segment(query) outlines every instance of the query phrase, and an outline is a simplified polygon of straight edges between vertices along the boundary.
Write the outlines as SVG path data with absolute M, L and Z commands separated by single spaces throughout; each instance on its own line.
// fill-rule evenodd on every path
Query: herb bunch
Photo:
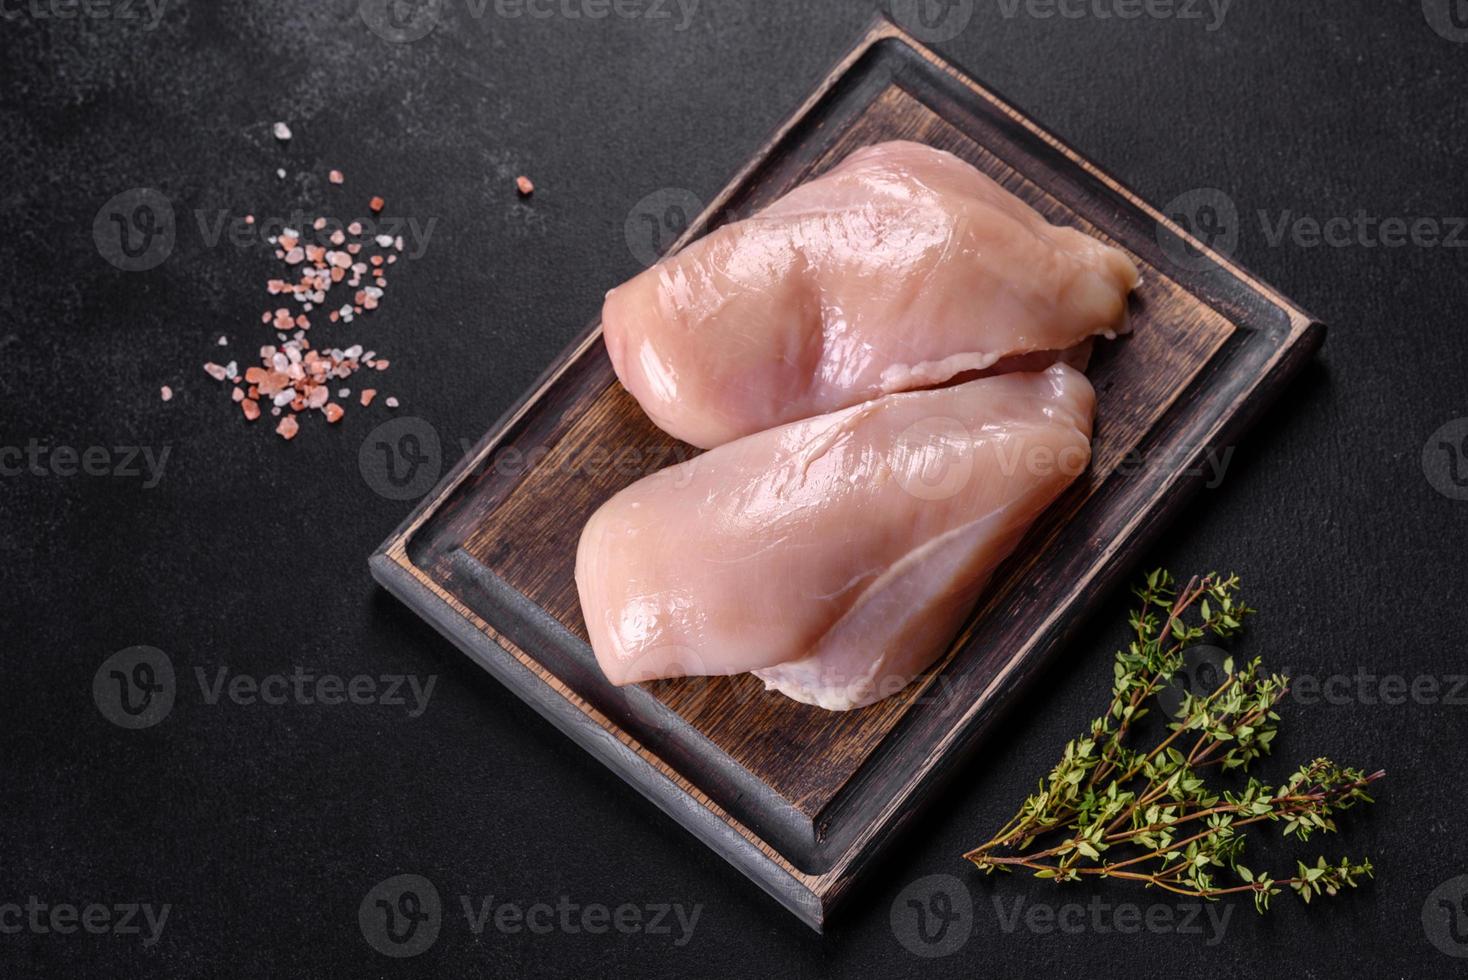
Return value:
M 1195 577 L 1180 589 L 1167 571 L 1157 570 L 1135 591 L 1140 605 L 1129 619 L 1135 638 L 1116 657 L 1111 705 L 1083 736 L 1067 743 L 1060 761 L 1010 821 L 989 841 L 964 856 L 987 873 L 1025 867 L 1041 878 L 1075 882 L 1086 876 L 1133 880 L 1177 894 L 1211 900 L 1228 894 L 1251 893 L 1258 911 L 1267 911 L 1271 898 L 1289 887 L 1308 903 L 1315 895 L 1334 895 L 1373 873 L 1370 861 L 1297 862 L 1295 871 L 1281 878 L 1253 871 L 1241 863 L 1248 826 L 1270 823 L 1302 841 L 1319 831 L 1335 832 L 1334 815 L 1371 799 L 1366 790 L 1386 773 L 1367 774 L 1322 758 L 1309 762 L 1276 787 L 1250 777 L 1240 789 L 1215 791 L 1202 778 L 1207 770 L 1242 772 L 1270 750 L 1281 720 L 1275 708 L 1288 691 L 1288 678 L 1263 672 L 1258 658 L 1236 668 L 1232 658 L 1224 660 L 1222 682 L 1210 693 L 1183 691 L 1159 744 L 1144 752 L 1125 743 L 1157 694 L 1173 689 L 1188 649 L 1212 637 L 1223 641 L 1235 635 L 1253 610 L 1241 600 L 1237 575 Z

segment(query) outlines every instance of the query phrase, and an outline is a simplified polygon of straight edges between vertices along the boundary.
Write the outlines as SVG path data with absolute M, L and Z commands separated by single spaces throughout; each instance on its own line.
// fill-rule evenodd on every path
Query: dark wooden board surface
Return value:
M 1038 669 L 1097 592 L 1111 583 L 1180 501 L 1195 478 L 1194 460 L 1235 436 L 1318 344 L 1322 329 L 1294 305 L 1217 256 L 972 80 L 882 20 L 674 246 L 750 212 L 867 144 L 899 137 L 927 142 L 965 157 L 1056 223 L 1072 225 L 1131 252 L 1145 275 L 1132 306 L 1133 334 L 1100 347 L 1089 372 L 1100 396 L 1092 470 L 1050 510 L 999 574 L 946 657 L 905 692 L 860 711 L 832 714 L 767 692 L 752 677 L 689 679 L 618 690 L 603 680 L 588 647 L 573 579 L 576 541 L 587 517 L 619 488 L 696 452 L 658 431 L 617 383 L 594 324 L 373 557 L 373 574 L 511 687 L 817 929 L 863 868 L 974 747 L 995 712 Z

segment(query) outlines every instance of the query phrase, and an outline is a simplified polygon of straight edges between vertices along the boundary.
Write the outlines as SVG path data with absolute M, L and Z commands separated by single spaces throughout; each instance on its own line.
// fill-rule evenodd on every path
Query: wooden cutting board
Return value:
M 672 247 L 679 247 L 732 217 L 746 215 L 867 144 L 898 138 L 928 142 L 967 159 L 1057 223 L 1073 225 L 1130 252 L 1145 275 L 1132 305 L 1133 334 L 1101 346 L 1089 372 L 1100 396 L 1093 468 L 1053 507 L 998 575 L 950 652 L 905 692 L 860 711 L 833 714 L 767 692 L 751 677 L 682 680 L 618 689 L 603 680 L 589 648 L 573 579 L 575 551 L 582 524 L 603 501 L 642 476 L 695 453 L 656 430 L 616 381 L 595 323 L 440 484 L 370 560 L 374 576 L 533 707 L 818 931 L 861 872 L 972 753 L 987 728 L 1097 598 L 1117 582 L 1198 481 L 1204 454 L 1231 443 L 1320 343 L 1324 329 L 1293 304 L 1211 250 L 984 87 L 885 20 L 879 21 Z M 614 283 L 584 283 L 598 295 Z

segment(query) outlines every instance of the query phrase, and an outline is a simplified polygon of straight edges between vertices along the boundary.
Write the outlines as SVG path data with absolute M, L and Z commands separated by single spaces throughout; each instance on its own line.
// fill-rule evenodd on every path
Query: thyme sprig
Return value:
M 1323 757 L 1307 763 L 1277 787 L 1249 777 L 1241 789 L 1214 791 L 1201 776 L 1207 770 L 1242 772 L 1269 751 L 1281 721 L 1276 708 L 1289 689 L 1286 676 L 1264 673 L 1258 658 L 1236 667 L 1231 657 L 1223 661 L 1224 680 L 1211 693 L 1183 692 L 1159 743 L 1144 753 L 1123 741 L 1149 712 L 1149 701 L 1172 686 L 1190 648 L 1212 637 L 1223 641 L 1238 633 L 1253 610 L 1241 600 L 1237 575 L 1195 577 L 1179 589 L 1170 573 L 1157 569 L 1135 590 L 1140 606 L 1129 618 L 1134 638 L 1116 657 L 1111 703 L 1105 715 L 1092 721 L 1088 733 L 1067 743 L 1059 763 L 994 838 L 964 856 L 987 873 L 1025 867 L 1041 878 L 1075 882 L 1087 876 L 1133 880 L 1180 895 L 1209 899 L 1250 892 L 1261 914 L 1287 886 L 1308 903 L 1314 895 L 1334 895 L 1373 873 L 1370 861 L 1298 862 L 1295 871 L 1282 879 L 1254 872 L 1240 862 L 1250 825 L 1272 823 L 1303 842 L 1318 831 L 1335 832 L 1334 815 L 1371 799 L 1366 790 L 1386 773 L 1342 767 Z M 1218 869 L 1227 869 L 1237 881 L 1220 880 Z

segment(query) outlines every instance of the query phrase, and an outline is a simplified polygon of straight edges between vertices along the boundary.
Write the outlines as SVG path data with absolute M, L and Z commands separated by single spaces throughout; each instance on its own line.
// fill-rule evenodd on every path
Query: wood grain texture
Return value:
M 1100 347 L 1089 372 L 1099 395 L 1093 467 L 1044 517 L 996 578 L 946 657 L 902 693 L 856 712 L 830 713 L 767 692 L 752 677 L 686 679 L 617 690 L 603 680 L 587 644 L 573 577 L 576 543 L 586 518 L 610 496 L 643 476 L 698 453 L 655 428 L 615 380 L 595 324 L 423 504 L 372 560 L 375 575 L 507 683 L 816 928 L 884 843 L 970 752 L 998 708 L 1034 673 L 1073 622 L 1181 501 L 1197 457 L 1234 437 L 1319 342 L 1320 328 L 1289 302 L 1217 256 L 989 92 L 882 20 L 674 246 L 751 212 L 865 145 L 896 138 L 924 141 L 967 159 L 1057 224 L 1068 224 L 1131 252 L 1145 276 L 1132 304 L 1133 334 Z M 1171 261 L 1181 240 L 1195 246 L 1197 261 Z

